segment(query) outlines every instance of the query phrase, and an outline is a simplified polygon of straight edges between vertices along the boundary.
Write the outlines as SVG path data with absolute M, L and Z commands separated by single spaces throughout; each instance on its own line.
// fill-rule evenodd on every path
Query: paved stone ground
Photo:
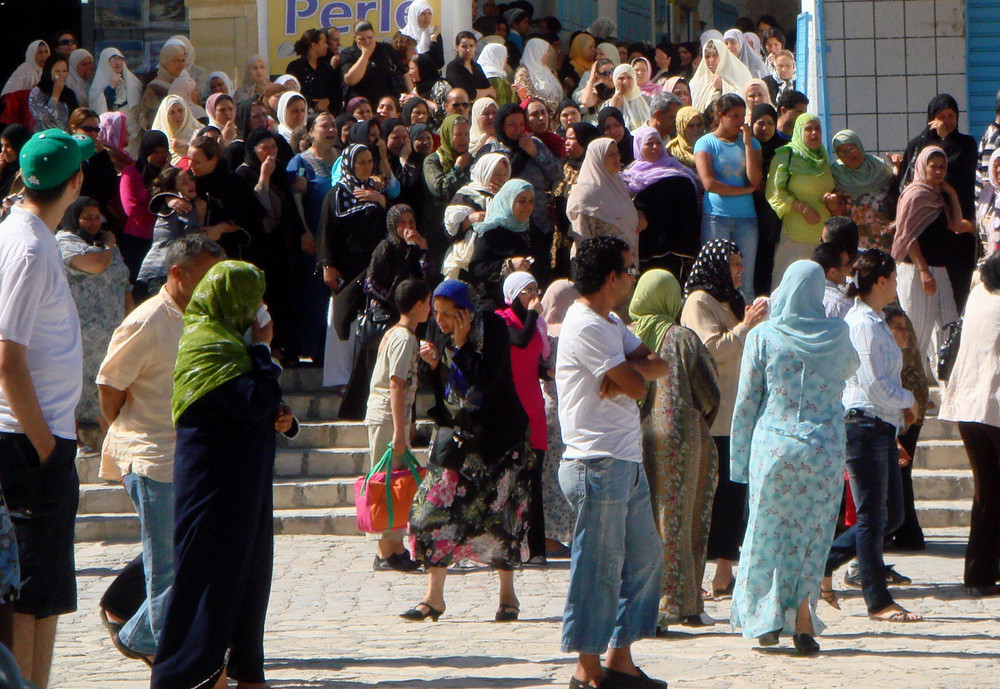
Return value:
M 449 575 L 446 591 L 448 610 L 439 623 L 404 623 L 396 615 L 422 598 L 424 576 L 371 572 L 372 546 L 355 537 L 280 536 L 276 540 L 275 572 L 266 643 L 268 676 L 273 689 L 358 689 L 368 687 L 431 689 L 514 689 L 568 685 L 573 660 L 559 651 L 560 622 L 569 564 L 561 560 L 544 570 L 527 570 L 516 577 L 524 619 L 508 626 L 491 622 L 496 608 L 496 576 L 484 570 Z M 996 668 L 1000 659 L 1000 600 L 968 600 L 960 586 L 966 533 L 963 529 L 932 530 L 928 552 L 915 555 L 889 554 L 888 561 L 915 580 L 913 586 L 896 591 L 901 604 L 926 616 L 924 623 L 893 625 L 868 621 L 859 590 L 843 591 L 843 612 L 820 603 L 820 615 L 829 626 L 821 638 L 824 654 L 814 659 L 795 658 L 783 647 L 766 652 L 731 632 L 727 623 L 730 602 L 708 603 L 707 610 L 721 623 L 698 634 L 686 629 L 663 639 L 644 641 L 635 647 L 636 660 L 653 676 L 669 680 L 671 688 L 696 687 L 702 689 L 796 687 L 906 689 L 966 689 L 998 686 Z M 115 573 L 138 549 L 133 545 L 79 544 L 80 611 L 64 619 L 58 635 L 52 686 L 64 689 L 120 689 L 148 686 L 148 673 L 142 663 L 121 658 L 105 635 L 96 614 L 97 601 Z

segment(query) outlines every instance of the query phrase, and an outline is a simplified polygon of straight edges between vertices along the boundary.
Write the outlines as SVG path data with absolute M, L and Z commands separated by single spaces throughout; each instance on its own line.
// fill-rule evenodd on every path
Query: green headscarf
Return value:
M 251 325 L 262 300 L 265 289 L 265 274 L 255 266 L 241 261 L 227 260 L 217 264 L 210 269 L 195 290 L 183 316 L 184 330 L 180 341 L 174 375 L 174 387 L 172 399 L 172 416 L 175 423 L 184 411 L 194 402 L 224 383 L 252 369 L 251 361 L 243 335 Z
M 454 126 L 459 122 L 466 122 L 468 121 L 464 116 L 456 114 L 450 114 L 443 121 L 439 131 L 440 141 L 440 147 L 436 150 L 441 161 L 443 170 L 446 173 L 452 169 L 459 154 L 454 149 L 452 143 Z
M 804 141 L 804 131 L 806 126 L 813 121 L 819 121 L 818 115 L 810 113 L 803 113 L 796 119 L 791 140 L 784 148 L 788 148 L 815 170 L 812 174 L 821 174 L 827 171 L 829 164 L 829 158 L 825 146 L 821 143 L 819 147 L 811 150 Z M 801 174 L 805 171 L 794 168 L 793 172 Z
M 681 286 L 673 274 L 663 269 L 653 269 L 642 274 L 637 283 L 629 308 L 629 314 L 633 321 L 633 331 L 653 352 L 657 352 L 670 326 L 674 324 L 681 308 L 682 293 Z
M 872 154 L 867 153 L 858 135 L 853 130 L 842 130 L 833 137 L 831 149 L 835 154 L 838 148 L 846 144 L 852 144 L 856 146 L 864 159 L 860 167 L 856 169 L 849 168 L 837 158 L 830 166 L 835 179 L 837 190 L 848 196 L 858 196 L 883 190 L 888 184 L 892 178 L 893 173 L 891 167 L 880 158 Z

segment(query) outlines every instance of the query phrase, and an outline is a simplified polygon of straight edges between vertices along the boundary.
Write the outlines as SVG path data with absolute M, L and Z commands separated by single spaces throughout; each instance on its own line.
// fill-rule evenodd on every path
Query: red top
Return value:
M 151 241 L 156 217 L 148 208 L 151 198 L 150 194 L 145 185 L 142 176 L 134 163 L 122 169 L 120 181 L 120 195 L 122 206 L 127 217 L 124 233 Z
M 533 449 L 543 451 L 547 450 L 547 426 L 544 403 L 539 378 L 539 365 L 543 350 L 542 333 L 536 328 L 527 346 L 523 348 L 510 346 L 512 371 L 516 392 L 528 417 L 531 434 L 530 440 Z M 508 326 L 521 329 L 524 324 L 509 306 L 505 309 L 496 311 L 497 315 L 501 316 Z

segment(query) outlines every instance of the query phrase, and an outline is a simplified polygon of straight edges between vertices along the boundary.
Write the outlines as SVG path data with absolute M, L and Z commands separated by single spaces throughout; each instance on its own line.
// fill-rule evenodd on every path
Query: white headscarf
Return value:
M 32 89 L 40 81 L 42 74 L 42 67 L 38 66 L 34 58 L 40 46 L 47 43 L 42 40 L 35 40 L 28 45 L 25 54 L 25 60 L 11 75 L 0 92 L 1 97 L 13 92 Z
M 286 74 L 284 74 L 275 79 L 274 83 L 285 86 L 295 91 L 299 91 L 301 89 L 301 85 L 296 77 Z
M 721 94 L 736 93 L 742 97 L 746 83 L 753 78 L 746 66 L 729 51 L 722 40 L 716 39 L 710 39 L 709 43 L 702 47 L 703 57 L 696 71 L 689 84 L 692 95 L 692 105 L 701 112 L 705 111 L 710 103 L 716 99 L 716 90 L 713 84 L 713 76 L 708 68 L 707 61 L 704 57 L 704 52 L 710 43 L 717 51 L 719 57 L 716 73 L 723 81 Z
M 472 109 L 470 118 L 471 122 L 470 141 L 469 153 L 475 156 L 478 151 L 486 142 L 490 135 L 479 127 L 479 119 L 488 106 L 492 105 L 493 107 L 498 109 L 498 105 L 494 99 L 487 97 L 482 97 L 475 100 Z
M 599 55 L 603 55 L 612 62 L 615 67 L 621 64 L 620 54 L 616 46 L 610 43 L 605 42 L 599 44 L 597 48 Z
M 269 77 L 269 71 L 267 59 L 262 55 L 257 54 L 249 57 L 246 63 L 245 68 L 240 87 L 232 95 L 236 104 L 262 94 L 267 85 L 271 84 Z M 253 81 L 250 74 L 251 66 L 258 61 L 262 61 L 266 67 L 265 80 L 265 84 L 261 87 Z
M 645 125 L 651 115 L 649 104 L 638 86 L 635 71 L 629 64 L 621 64 L 614 69 L 613 74 L 614 81 L 622 74 L 629 74 L 633 80 L 633 88 L 629 93 L 624 94 L 625 102 L 620 109 L 625 119 L 626 127 L 632 132 Z
M 186 35 L 179 34 L 169 38 L 165 45 L 179 45 L 184 47 L 186 56 L 185 63 L 185 70 L 188 76 L 195 81 L 200 93 L 206 89 L 207 74 L 204 69 L 195 65 L 195 49 L 190 39 Z
M 484 155 L 475 162 L 470 170 L 470 182 L 458 190 L 457 194 L 478 198 L 485 211 L 492 196 L 489 187 L 490 181 L 499 165 L 506 164 L 510 170 L 510 161 L 504 154 L 496 153 L 489 153 Z
M 150 130 L 162 131 L 167 137 L 170 144 L 171 156 L 171 164 L 176 165 L 179 160 L 186 155 L 186 145 L 184 150 L 175 149 L 173 145 L 174 140 L 178 139 L 186 144 L 201 127 L 200 123 L 193 117 L 187 102 L 182 98 L 176 95 L 168 95 L 163 99 L 158 108 Z M 170 108 L 176 103 L 180 103 L 184 108 L 184 121 L 176 128 L 171 126 L 168 115 Z
M 288 91 L 280 95 L 279 101 L 275 110 L 279 124 L 278 125 L 278 133 L 286 139 L 290 144 L 293 130 L 286 125 L 285 120 L 286 111 L 289 104 L 294 98 L 299 98 L 305 100 L 304 96 L 300 92 Z
M 110 64 L 111 57 L 119 57 L 125 59 L 123 53 L 115 47 L 103 49 L 97 62 L 95 77 L 90 87 L 89 96 L 89 107 L 99 115 L 103 114 L 108 111 L 104 90 L 109 86 L 115 74 Z M 121 105 L 120 110 L 128 114 L 140 102 L 142 95 L 142 85 L 138 78 L 133 74 L 125 63 L 122 70 L 121 78 L 125 88 L 125 102 Z M 131 125 L 134 118 L 127 117 L 127 122 Z
M 507 276 L 503 283 L 502 289 L 505 302 L 509 305 L 513 304 L 523 290 L 533 284 L 537 285 L 537 281 L 533 275 L 526 271 L 514 271 Z
M 637 256 L 638 234 L 638 214 L 632 200 L 627 186 L 621 175 L 609 173 L 603 161 L 610 148 L 618 146 L 611 138 L 601 137 L 591 142 L 588 146 L 578 179 L 571 191 L 567 203 L 566 213 L 570 220 L 574 221 L 581 216 L 595 217 L 616 227 L 625 235 L 634 238 L 629 242 L 632 252 Z
M 737 29 L 730 29 L 724 35 L 724 40 L 733 40 L 737 42 L 738 48 L 738 58 L 748 69 L 753 77 L 762 79 L 769 75 L 770 71 L 753 48 L 746 42 L 744 33 Z
M 426 28 L 420 28 L 418 18 L 421 13 L 428 10 L 433 11 L 429 0 L 415 0 L 408 6 L 407 13 L 406 24 L 400 32 L 418 42 L 416 49 L 418 54 L 422 54 L 430 51 L 432 23 Z
M 499 78 L 506 79 L 507 75 L 505 69 L 507 58 L 507 49 L 505 45 L 497 43 L 487 43 L 483 48 L 481 53 L 477 61 L 487 78 Z
M 207 113 L 201 105 L 195 103 L 191 94 L 198 89 L 197 81 L 184 70 L 181 74 L 172 81 L 168 90 L 168 95 L 175 95 L 181 97 L 185 102 L 194 117 L 198 119 L 207 117 Z
M 546 100 L 558 103 L 564 98 L 564 93 L 559 81 L 552 69 L 543 63 L 543 58 L 551 48 L 548 42 L 540 38 L 531 38 L 525 46 L 520 64 L 527 69 L 536 96 Z
M 92 55 L 88 50 L 78 48 L 71 53 L 68 60 L 68 75 L 66 80 L 66 84 L 76 95 L 78 103 L 80 107 L 88 107 L 90 83 L 80 76 L 77 69 L 82 61 L 86 58 L 94 59 Z
M 207 99 L 211 94 L 211 81 L 215 78 L 222 80 L 226 87 L 225 93 L 231 97 L 234 97 L 235 89 L 233 83 L 229 76 L 225 72 L 219 71 L 214 71 L 209 74 L 207 81 L 207 89 L 202 94 L 203 101 Z

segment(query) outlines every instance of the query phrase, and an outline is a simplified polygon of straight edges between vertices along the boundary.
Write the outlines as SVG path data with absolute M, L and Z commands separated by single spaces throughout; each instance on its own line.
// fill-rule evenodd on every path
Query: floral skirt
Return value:
M 430 466 L 412 504 L 407 542 L 413 558 L 429 567 L 446 567 L 463 560 L 468 559 L 507 570 L 517 567 L 527 555 L 526 535 L 528 523 L 529 483 L 528 471 L 534 455 L 527 438 L 500 458 L 491 458 L 488 465 L 479 454 L 469 453 L 461 471 Z

